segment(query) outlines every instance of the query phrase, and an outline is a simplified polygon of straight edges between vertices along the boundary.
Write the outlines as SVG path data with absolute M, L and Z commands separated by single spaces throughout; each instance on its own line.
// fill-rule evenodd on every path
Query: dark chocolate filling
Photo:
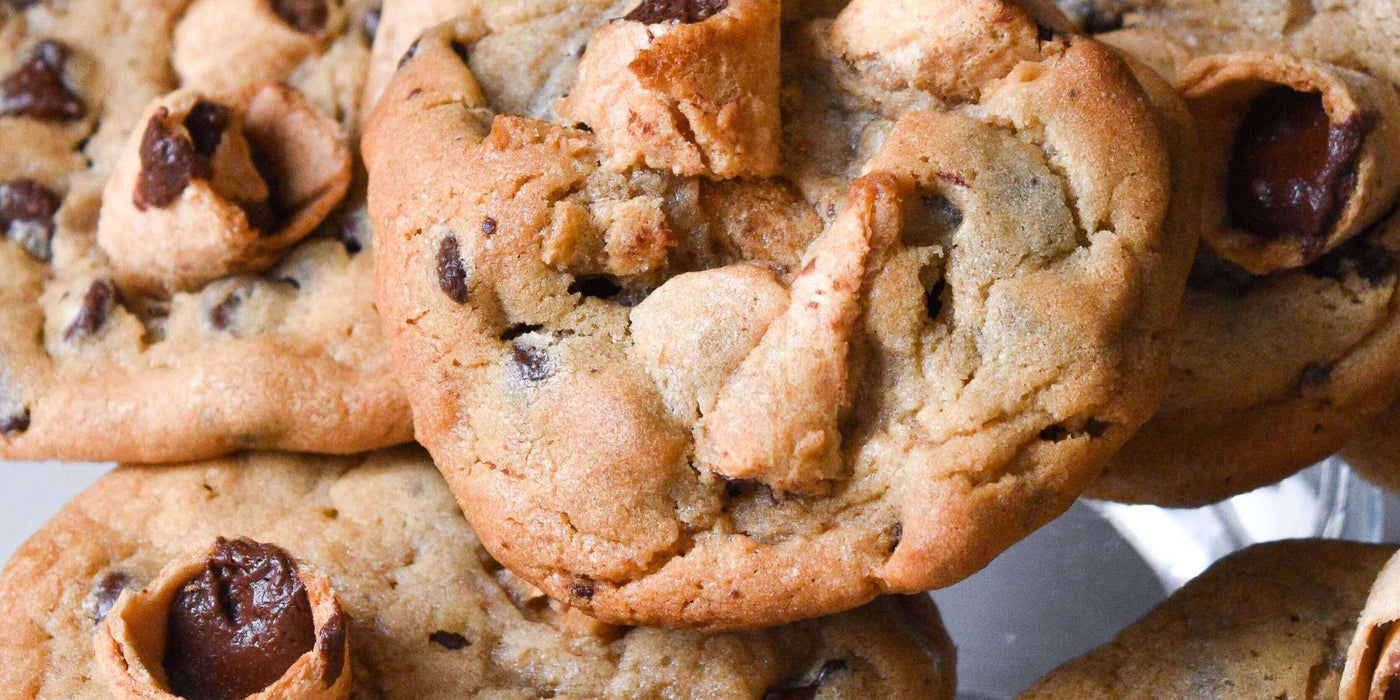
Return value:
M 1239 126 L 1228 168 L 1228 203 L 1231 226 L 1268 241 L 1289 240 L 1301 241 L 1309 259 L 1321 253 L 1329 232 L 1343 211 L 1355 185 L 1355 166 L 1364 136 L 1363 120 L 1356 116 L 1338 125 L 1329 120 L 1320 93 L 1306 93 L 1278 86 L 1255 98 Z
M 678 22 L 683 24 L 698 23 L 724 10 L 728 4 L 728 0 L 643 0 L 637 7 L 624 16 L 624 20 L 635 21 L 650 25 L 666 22 Z
M 172 692 L 190 700 L 234 700 L 259 692 L 280 678 L 299 657 L 313 649 L 317 638 L 309 598 L 290 557 L 278 547 L 245 539 L 227 540 L 220 538 L 203 571 L 182 586 L 172 601 L 167 622 L 167 638 L 163 664 Z

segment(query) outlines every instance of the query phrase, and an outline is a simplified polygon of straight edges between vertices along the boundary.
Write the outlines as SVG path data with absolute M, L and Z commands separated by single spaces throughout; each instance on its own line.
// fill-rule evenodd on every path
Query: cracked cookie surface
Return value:
M 913 4 L 852 3 L 835 16 L 784 20 L 772 0 L 733 0 L 720 5 L 648 2 L 542 3 L 530 14 L 508 3 L 478 2 L 407 47 L 365 130 L 371 216 L 380 235 L 377 280 L 380 309 L 415 410 L 418 431 L 492 555 L 551 595 L 610 621 L 717 629 L 759 626 L 851 608 L 879 594 L 953 584 L 1064 509 L 1153 407 L 1192 240 L 1170 191 L 1174 162 L 1159 132 L 1167 119 L 1110 50 L 1067 32 L 1053 7 L 995 1 Z M 500 67 L 532 55 L 535 80 L 503 80 Z M 1112 138 L 1094 125 L 1119 125 Z
M 392 373 L 372 302 L 372 255 L 362 182 L 351 182 L 359 101 L 367 72 L 371 37 L 363 22 L 378 6 L 367 1 L 77 0 L 0 3 L 0 166 L 0 458 L 164 462 L 214 456 L 247 447 L 347 453 L 409 441 L 412 435 L 408 404 Z
M 282 548 L 298 565 L 314 567 L 336 590 L 348 640 L 352 698 L 399 699 L 464 698 L 870 698 L 953 698 L 953 651 L 928 597 L 884 597 L 857 611 L 760 632 L 717 635 L 604 625 L 552 602 L 537 590 L 495 563 L 479 544 L 427 455 L 411 447 L 353 457 L 319 457 L 260 452 L 158 469 L 123 467 L 100 480 L 34 535 L 9 561 L 0 577 L 0 677 L 6 698 L 114 698 L 94 655 L 94 633 L 117 602 L 154 583 L 166 565 L 221 538 L 246 538 Z

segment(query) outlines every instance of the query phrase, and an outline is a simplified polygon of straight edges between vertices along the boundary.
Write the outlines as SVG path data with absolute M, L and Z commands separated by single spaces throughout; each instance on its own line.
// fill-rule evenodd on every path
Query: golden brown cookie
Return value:
M 1395 551 L 1394 545 L 1371 545 L 1327 540 L 1298 540 L 1258 545 L 1226 557 L 1125 630 L 1111 642 L 1051 672 L 1018 698 L 1025 700 L 1073 699 L 1190 698 L 1246 699 L 1269 698 L 1337 699 L 1357 618 L 1378 575 Z
M 365 132 L 372 218 L 379 233 L 378 300 L 416 411 L 417 428 L 490 552 L 547 593 L 609 621 L 717 629 L 758 626 L 850 608 L 882 592 L 919 590 L 954 583 L 1063 510 L 1153 407 L 1194 233 L 1192 187 L 1172 196 L 1174 157 L 1160 133 L 1169 120 L 1112 50 L 1070 33 L 1053 7 L 1002 2 L 851 3 L 836 16 L 784 23 L 775 1 L 574 3 L 555 20 L 511 15 L 509 3 L 487 3 L 427 32 L 407 49 Z M 578 26 L 597 26 L 581 56 L 547 64 Z M 503 81 L 500 67 L 524 53 L 537 81 Z M 531 41 L 522 27 L 554 27 Z
M 604 625 L 556 603 L 494 562 L 479 544 L 425 453 L 407 448 L 346 458 L 261 453 L 163 468 L 122 467 L 95 483 L 22 546 L 0 575 L 0 696 L 46 699 L 165 698 L 164 689 L 175 687 L 184 698 L 241 697 L 252 687 L 281 700 L 339 697 L 426 700 L 468 698 L 881 698 L 952 700 L 954 653 L 928 597 L 884 597 L 857 611 L 759 632 L 717 635 Z
M 0 3 L 0 193 L 0 458 L 159 462 L 209 457 L 248 447 L 347 453 L 404 442 L 413 437 L 408 404 L 393 375 L 373 308 L 370 239 L 362 183 L 352 183 L 359 102 L 368 66 L 370 0 L 41 0 Z
M 1400 321 L 1395 263 L 1400 252 L 1399 173 L 1393 153 L 1400 152 L 1400 100 L 1389 63 L 1393 55 L 1357 42 L 1355 52 L 1343 53 L 1299 38 L 1345 20 L 1344 4 L 1298 19 L 1279 34 L 1231 23 L 1237 6 L 1171 1 L 1131 8 L 1120 15 L 1125 28 L 1099 36 L 1169 73 L 1199 119 L 1205 180 L 1203 238 L 1190 279 L 1164 399 L 1159 411 L 1109 464 L 1091 496 L 1173 506 L 1199 506 L 1275 482 L 1339 450 L 1400 392 Z M 1296 3 L 1246 2 L 1262 26 L 1297 10 Z M 1400 21 L 1393 12 L 1375 26 L 1376 33 L 1400 32 Z

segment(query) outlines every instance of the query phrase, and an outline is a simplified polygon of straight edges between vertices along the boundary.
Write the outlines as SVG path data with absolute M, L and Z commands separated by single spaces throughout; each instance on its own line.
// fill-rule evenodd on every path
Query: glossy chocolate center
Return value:
M 627 20 L 640 22 L 648 25 L 669 22 L 687 24 L 700 22 L 724 10 L 728 4 L 728 0 L 644 0 L 623 18 Z
M 1342 124 L 1333 124 L 1326 113 L 1321 94 L 1299 92 L 1287 87 L 1276 87 L 1255 98 L 1239 127 L 1229 165 L 1228 202 L 1232 226 L 1267 240 L 1302 240 L 1307 251 L 1320 252 L 1329 232 L 1343 210 L 1354 186 L 1354 167 L 1362 142 L 1361 120 L 1355 117 Z
M 309 598 L 289 556 L 278 547 L 242 539 L 230 541 L 220 538 L 203 571 L 184 585 L 172 601 L 167 624 L 167 640 L 163 664 L 173 693 L 190 700 L 234 700 L 259 692 L 280 678 L 298 658 L 314 648 L 315 630 Z

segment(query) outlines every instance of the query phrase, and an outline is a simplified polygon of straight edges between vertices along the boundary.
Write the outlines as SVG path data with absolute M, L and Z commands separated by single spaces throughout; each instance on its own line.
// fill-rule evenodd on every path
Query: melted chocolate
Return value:
M 1354 186 L 1354 167 L 1363 141 L 1362 119 L 1356 118 L 1334 125 L 1326 114 L 1320 93 L 1300 93 L 1284 86 L 1269 90 L 1254 100 L 1239 127 L 1229 165 L 1228 180 L 1228 202 L 1232 226 L 1267 240 L 1301 240 L 1310 257 L 1320 252 L 1330 230 L 1342 212 Z
M 683 24 L 698 23 L 724 10 L 728 4 L 728 0 L 644 0 L 624 17 L 625 20 L 639 22 L 650 25 L 666 22 L 678 22 Z
M 332 686 L 342 673 L 345 659 L 345 649 L 347 642 L 347 632 L 344 615 L 337 604 L 335 610 L 318 633 L 318 646 L 319 652 L 326 660 L 322 681 L 326 687 Z
M 19 243 L 36 259 L 46 262 L 51 258 L 51 242 L 55 227 L 54 217 L 60 204 L 59 197 L 33 180 L 22 179 L 0 183 L 0 232 Z
M 0 81 L 0 116 L 23 116 L 45 121 L 68 121 L 83 118 L 85 106 L 81 98 L 67 87 L 63 80 L 63 71 L 69 55 L 68 47 L 57 40 L 44 40 L 35 45 L 27 59 L 13 72 Z
M 306 34 L 314 34 L 320 32 L 325 27 L 328 17 L 327 0 L 272 0 L 272 5 L 275 12 L 280 18 L 299 32 Z
M 209 157 L 200 152 L 192 140 L 172 125 L 168 111 L 161 108 L 148 122 L 139 150 L 141 169 L 133 198 L 134 204 L 142 211 L 152 207 L 163 208 L 173 203 L 193 179 L 206 180 L 212 178 L 212 164 Z M 207 134 L 200 138 L 208 145 Z
M 190 700 L 234 700 L 259 692 L 282 676 L 295 660 L 315 647 L 316 635 L 309 598 L 289 556 L 278 547 L 243 539 L 230 541 L 220 538 L 202 573 L 185 583 L 170 605 L 164 666 L 172 692 Z

